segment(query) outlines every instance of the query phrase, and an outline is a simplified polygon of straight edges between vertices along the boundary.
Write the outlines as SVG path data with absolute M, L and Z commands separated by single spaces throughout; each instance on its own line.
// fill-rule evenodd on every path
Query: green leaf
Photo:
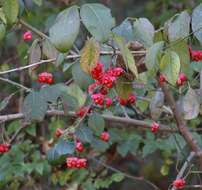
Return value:
M 68 87 L 62 84 L 54 84 L 56 85 L 46 86 L 42 88 L 41 87 L 40 93 L 42 97 L 45 97 L 43 98 L 47 101 L 46 102 L 56 103 L 57 101 L 57 100 L 66 89 L 66 92 Z
M 140 137 L 137 135 L 131 134 L 133 135 L 129 135 L 125 141 L 121 141 L 117 148 L 118 153 L 123 157 L 124 157 L 130 152 L 134 154 L 136 154 L 137 151 L 140 143 Z
M 146 143 L 144 147 L 143 148 L 143 157 L 145 157 L 154 152 L 157 150 L 157 145 L 156 147 L 155 143 L 150 143 L 152 142 L 148 143 L 150 142 Z
M 189 120 L 196 118 L 198 116 L 200 109 L 200 104 L 198 100 L 198 96 L 195 91 L 191 88 L 189 88 L 189 89 L 184 97 L 183 96 L 182 103 L 182 107 L 183 111 L 184 119 Z
M 56 63 L 55 63 L 58 68 L 64 61 L 65 59 L 65 54 L 61 53 L 60 52 L 57 56 L 56 61 Z
M 59 53 L 55 47 L 53 45 L 48 39 L 46 39 L 42 41 L 42 51 L 45 56 L 49 59 L 53 59 L 57 57 Z
M 201 21 L 202 13 L 202 3 L 200 4 L 193 10 L 192 17 L 192 29 L 194 36 L 198 39 L 201 44 L 202 44 L 202 29 L 201 31 L 202 25 L 202 19 Z
M 195 71 L 200 72 L 202 69 L 202 61 L 197 61 L 199 62 L 193 61 L 195 62 L 191 62 L 190 67 Z
M 3 40 L 6 34 L 6 28 L 4 24 L 2 23 L 0 23 L 0 42 Z
M 71 111 L 75 111 L 78 107 L 78 102 L 76 98 L 72 96 L 67 94 L 68 93 L 63 93 L 61 96 L 62 102 L 65 110 Z
M 191 69 L 189 68 L 190 64 L 190 59 L 189 48 L 187 42 L 187 40 L 182 40 L 181 38 L 181 41 L 177 43 L 173 42 L 173 45 L 171 42 L 170 47 L 169 49 L 177 53 L 180 59 L 181 69 L 183 73 L 185 73 L 188 78 L 192 78 L 191 77 L 193 73 Z
M 82 126 L 78 128 L 77 128 L 75 132 L 76 137 L 82 142 L 84 142 L 91 143 L 93 139 L 93 133 L 91 129 L 87 127 L 83 126 Z
M 26 96 L 26 97 L 24 101 L 22 111 L 25 117 L 25 120 L 28 121 L 42 121 L 46 113 L 48 106 L 47 102 L 46 101 L 43 96 L 42 96 L 40 92 L 36 92 L 34 91 L 30 93 Z
M 102 152 L 106 151 L 109 147 L 109 144 L 99 139 L 93 138 L 93 142 L 92 140 L 91 144 L 94 149 L 94 150 Z
M 56 151 L 58 154 L 58 155 L 62 155 L 73 154 L 75 149 L 75 143 L 73 142 L 68 141 L 64 140 L 60 140 L 56 145 L 55 147 Z
M 68 51 L 72 46 L 79 32 L 80 24 L 80 20 L 79 16 L 78 7 L 77 6 L 73 6 L 61 12 L 57 17 L 55 21 L 55 24 L 50 28 L 49 32 L 50 36 L 50 40 L 59 51 L 64 53 Z
M 35 39 L 37 40 L 34 40 L 30 48 L 29 49 L 29 64 L 32 64 L 40 61 L 41 59 L 41 50 L 40 43 L 39 39 Z M 39 66 L 34 66 L 36 67 L 32 67 L 29 69 L 29 73 L 30 75 L 32 71 L 38 67 Z
M 138 72 L 135 62 L 134 58 L 132 54 L 125 43 L 123 38 L 119 36 L 115 35 L 114 34 L 114 39 L 118 46 L 120 50 L 123 57 L 124 62 L 127 68 L 133 73 L 136 78 L 138 78 Z
M 42 177 L 43 173 L 44 167 L 43 163 L 37 163 L 39 164 L 35 164 L 35 169 Z
M 180 61 L 179 57 L 175 52 L 171 51 L 166 51 L 164 56 L 162 57 L 160 65 L 160 70 L 165 76 L 168 82 L 172 84 L 173 85 L 175 85 L 178 78 L 178 77 L 180 70 Z
M 92 129 L 93 130 L 95 134 L 99 136 L 104 130 L 105 124 L 105 122 L 103 118 L 100 114 L 96 113 L 94 113 L 90 115 L 88 121 L 88 127 Z
M 142 44 L 147 48 L 151 46 L 153 43 L 154 33 L 155 31 L 153 26 L 148 19 L 144 18 L 139 18 L 141 19 L 137 19 L 133 24 L 133 27 L 135 39 L 136 40 Z
M 169 172 L 169 165 L 165 164 L 161 167 L 161 170 L 160 171 L 163 176 L 167 176 Z
M 101 4 L 91 3 L 93 4 L 84 4 L 81 8 L 80 14 L 83 23 L 87 29 L 91 34 L 93 36 L 99 41 L 102 42 L 106 42 L 110 36 L 111 30 L 114 26 L 115 25 L 115 21 L 113 17 L 111 16 L 110 9 Z
M 34 3 L 39 6 L 42 6 L 43 1 L 41 0 L 33 0 Z
M 8 25 L 9 24 L 12 24 L 16 22 L 19 11 L 19 4 L 18 0 L 6 0 L 4 1 L 3 2 L 3 11 L 7 20 Z
M 83 106 L 86 100 L 86 94 L 80 89 L 78 85 L 72 83 L 72 84 L 68 86 L 67 91 L 68 94 L 76 98 L 78 102 L 80 107 Z
M 146 68 L 147 66 L 148 71 L 153 73 L 156 74 L 156 73 L 159 68 L 160 60 L 162 52 L 160 51 L 162 51 L 164 46 L 164 42 L 163 41 L 159 41 L 161 42 L 158 42 L 151 46 L 148 51 L 145 58 Z
M 76 63 L 75 63 L 72 68 L 72 74 L 74 81 L 82 90 L 86 90 L 90 84 L 94 83 L 93 82 L 92 78 L 88 75 L 81 69 L 80 64 Z
M 183 12 L 179 14 L 174 16 L 167 24 L 168 24 L 168 35 L 169 41 L 173 42 L 180 39 L 187 37 L 189 35 L 190 27 L 190 19 L 191 21 L 189 14 L 185 11 L 183 11 Z
M 127 19 L 125 19 L 121 24 L 113 29 L 113 33 L 122 37 L 128 41 L 133 41 L 134 39 L 134 35 L 133 28 L 131 22 Z
M 80 61 L 80 65 L 82 70 L 87 73 L 90 74 L 91 70 L 95 67 L 96 64 L 99 59 L 100 53 L 100 49 L 99 44 L 93 39 L 89 39 L 91 40 L 86 41 L 85 45 L 82 51 Z
M 132 84 L 131 83 L 127 83 L 127 80 L 123 78 L 119 78 L 118 80 L 117 78 L 116 85 L 116 91 L 119 96 L 120 97 L 126 100 L 132 92 L 133 90 Z
M 163 111 L 164 101 L 164 93 L 160 90 L 162 89 L 157 89 L 156 93 L 155 94 L 152 98 L 150 102 L 150 107 L 149 105 L 150 111 L 150 113 L 153 120 L 158 120 L 161 115 Z

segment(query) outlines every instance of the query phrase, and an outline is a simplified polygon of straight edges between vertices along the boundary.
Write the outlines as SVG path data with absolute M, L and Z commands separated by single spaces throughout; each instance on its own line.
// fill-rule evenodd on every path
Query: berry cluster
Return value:
M 39 74 L 38 77 L 38 82 L 42 83 L 51 84 L 53 83 L 53 75 L 51 73 L 45 72 L 43 72 Z
M 32 39 L 32 32 L 30 31 L 28 31 L 24 33 L 23 36 L 23 40 L 26 41 L 31 41 Z
M 95 81 L 96 82 L 88 86 L 88 92 L 90 93 L 94 92 L 97 87 L 99 87 L 99 92 L 92 94 L 91 98 L 96 105 L 103 106 L 105 103 L 105 105 L 108 109 L 113 102 L 111 98 L 105 98 L 105 94 L 106 96 L 108 94 L 108 90 L 112 88 L 114 84 L 118 77 L 119 77 L 123 74 L 124 70 L 123 69 L 119 67 L 111 68 L 105 71 L 104 70 L 104 66 L 99 61 L 93 69 L 92 68 L 91 75 L 92 77 Z
M 81 168 L 86 168 L 87 164 L 87 159 L 83 158 L 73 157 L 68 157 L 66 160 L 67 169 L 68 168 L 73 169 L 71 168 L 76 168 L 80 169 Z
M 108 142 L 110 137 L 109 133 L 107 132 L 102 132 L 100 136 L 100 139 L 103 141 Z
M 9 151 L 10 149 L 10 145 L 8 144 L 0 144 L 0 153 L 5 153 Z
M 190 56 L 192 61 L 201 61 L 202 59 L 202 51 L 200 50 L 193 50 L 190 48 L 189 47 Z
M 173 181 L 173 185 L 176 189 L 180 189 L 184 188 L 184 187 L 186 183 L 184 179 L 175 179 L 177 180 Z
M 158 130 L 160 126 L 158 123 L 154 122 L 153 122 L 151 126 L 151 131 L 152 133 L 156 133 Z

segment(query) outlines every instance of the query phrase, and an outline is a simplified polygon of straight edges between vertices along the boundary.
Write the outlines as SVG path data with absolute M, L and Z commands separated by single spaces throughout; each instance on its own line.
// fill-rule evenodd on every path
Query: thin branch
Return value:
M 21 24 L 28 29 L 36 34 L 40 37 L 42 38 L 49 39 L 49 37 L 45 34 L 39 30 L 29 24 L 23 20 L 21 19 L 19 19 L 19 23 Z
M 142 177 L 136 177 L 134 176 L 119 170 L 120 169 L 117 169 L 111 166 L 106 164 L 99 160 L 94 157 L 90 157 L 88 158 L 103 166 L 107 169 L 112 171 L 118 173 L 122 174 L 124 177 L 137 181 L 137 180 L 139 181 L 143 181 L 150 185 L 151 186 L 156 190 L 160 190 L 158 187 L 149 181 L 145 179 Z
M 28 88 L 23 85 L 20 84 L 16 82 L 9 79 L 4 78 L 0 77 L 0 80 L 8 83 L 21 88 L 27 91 L 31 91 L 32 90 Z
M 183 178 L 184 174 L 188 167 L 189 167 L 190 163 L 194 157 L 195 155 L 194 151 L 193 153 L 192 151 L 184 163 L 176 178 L 176 179 L 180 179 Z M 176 188 L 174 187 L 170 190 L 176 190 Z
M 172 111 L 177 124 L 177 126 L 179 130 L 189 146 L 190 146 L 191 150 L 195 152 L 200 159 L 199 162 L 201 170 L 202 168 L 202 151 L 197 141 L 193 138 L 192 134 L 189 130 L 185 121 L 182 116 L 180 111 L 176 104 L 172 93 L 168 87 L 168 85 L 166 84 L 162 86 L 162 89 L 165 95 L 165 97 Z
M 108 115 L 104 114 L 103 113 L 103 118 L 107 121 L 113 122 L 121 124 L 123 124 L 123 127 L 127 124 L 131 126 L 131 127 L 135 127 L 143 130 L 147 129 L 151 129 L 151 122 L 147 122 L 145 121 L 128 118 L 121 117 Z M 0 116 L 0 122 L 5 122 L 14 120 L 19 119 L 23 119 L 24 117 L 23 113 L 19 113 L 15 114 L 5 115 Z M 46 115 L 49 116 L 64 116 L 66 115 L 70 117 L 76 117 L 76 114 L 73 112 L 69 112 L 66 114 L 65 115 L 64 111 L 52 110 L 48 111 L 47 111 Z M 164 132 L 169 132 L 171 133 L 178 132 L 178 130 L 174 128 L 172 129 L 164 125 L 160 125 L 162 126 L 159 129 L 159 131 Z
M 42 64 L 51 63 L 57 60 L 55 59 L 57 58 L 51 58 L 53 59 L 42 60 L 38 62 L 30 64 L 31 65 L 28 65 L 16 68 L 5 71 L 1 71 L 0 74 L 1 75 L 8 74 L 8 73 L 20 71 L 31 68 L 32 67 L 34 67 Z M 77 54 L 76 54 L 72 55 L 70 55 L 66 56 L 65 60 L 72 59 L 80 58 L 81 55 Z M 102 55 L 113 55 L 114 53 L 113 51 L 103 51 L 99 53 Z M 147 52 L 145 51 L 131 51 L 132 54 L 135 55 L 145 54 Z M 121 54 L 121 52 L 120 51 L 116 51 L 118 52 L 114 52 L 117 54 Z

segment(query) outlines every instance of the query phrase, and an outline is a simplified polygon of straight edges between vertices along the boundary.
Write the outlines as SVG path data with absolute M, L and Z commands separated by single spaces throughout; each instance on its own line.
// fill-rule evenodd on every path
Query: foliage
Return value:
M 9 190 L 42 188 L 46 187 L 50 189 L 65 188 L 92 190 L 96 189 L 113 188 L 116 182 L 124 186 L 128 179 L 132 179 L 136 184 L 146 184 L 154 187 L 151 183 L 163 190 L 168 188 L 176 174 L 174 167 L 182 164 L 193 149 L 194 142 L 201 150 L 202 146 L 201 135 L 198 131 L 201 123 L 201 85 L 199 80 L 202 67 L 202 54 L 199 50 L 195 59 L 191 47 L 198 48 L 201 44 L 201 26 L 202 4 L 198 5 L 191 14 L 186 11 L 176 14 L 167 21 L 158 29 L 146 18 L 127 18 L 120 24 L 116 24 L 111 10 L 102 4 L 96 3 L 86 3 L 79 5 L 66 5 L 63 10 L 56 8 L 52 10 L 53 2 L 34 0 L 27 4 L 20 0 L 2 0 L 0 4 L 0 34 L 2 63 L 0 67 L 0 80 L 8 85 L 2 90 L 6 93 L 0 103 L 0 120 L 2 137 L 1 142 L 11 144 L 11 149 L 4 153 L 0 151 L 0 188 Z M 88 160 L 86 169 L 79 166 L 75 169 L 70 168 L 66 162 L 67 157 L 77 157 Z M 53 73 L 54 83 L 41 84 L 36 75 L 44 71 Z M 192 167 L 181 177 L 188 176 L 188 185 L 198 181 L 197 175 L 191 173 L 193 169 L 199 170 L 199 164 L 194 162 Z M 165 91 L 167 87 L 175 102 L 170 106 L 169 98 Z M 31 40 L 23 36 L 23 32 L 28 30 L 32 32 Z M 156 122 L 160 126 L 156 133 L 152 130 L 152 122 Z M 109 139 L 104 140 L 100 137 L 104 131 L 109 135 Z M 82 151 L 78 151 L 78 142 L 83 144 Z M 167 183 L 163 184 L 157 183 L 162 179 L 166 179 Z M 62 134 L 55 134 L 58 128 Z M 10 60 L 16 64 L 8 64 Z M 18 103 L 18 110 L 14 105 Z M 35 29 L 34 25 L 41 29 Z M 183 72 L 185 77 L 181 79 Z M 183 118 L 178 120 L 179 115 Z

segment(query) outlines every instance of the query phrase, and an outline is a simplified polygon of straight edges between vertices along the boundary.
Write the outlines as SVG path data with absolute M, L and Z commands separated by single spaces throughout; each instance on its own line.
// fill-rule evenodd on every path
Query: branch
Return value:
M 167 99 L 168 104 L 172 110 L 173 114 L 177 124 L 177 127 L 184 138 L 189 146 L 190 146 L 191 150 L 196 153 L 197 157 L 198 155 L 200 160 L 199 161 L 200 167 L 202 170 L 202 152 L 200 146 L 199 146 L 197 141 L 193 138 L 192 134 L 189 130 L 185 121 L 181 114 L 181 113 L 175 102 L 174 98 L 167 84 L 163 85 L 162 84 L 162 89 L 165 95 L 166 101 Z
M 149 181 L 145 179 L 142 177 L 136 177 L 127 173 L 124 172 L 111 166 L 106 164 L 100 160 L 99 160 L 94 157 L 87 157 L 90 159 L 99 164 L 103 166 L 108 170 L 110 170 L 114 172 L 122 174 L 124 177 L 137 181 L 137 180 L 139 181 L 143 181 L 145 182 L 156 190 L 160 190 L 158 187 Z
M 194 151 L 193 153 L 192 151 L 189 156 L 184 163 L 176 178 L 176 179 L 180 179 L 183 178 L 185 172 L 188 167 L 189 167 L 190 163 L 194 157 L 195 155 Z M 174 187 L 170 190 L 176 190 L 176 188 Z
M 13 85 L 21 88 L 27 91 L 28 92 L 32 90 L 16 82 L 9 79 L 4 78 L 0 77 L 0 81 L 1 80 L 5 82 L 7 82 Z
M 42 60 L 38 62 L 33 63 L 29 65 L 24 66 L 12 69 L 6 71 L 2 71 L 1 70 L 0 75 L 8 74 L 8 73 L 20 71 L 31 68 L 32 67 L 34 67 L 42 64 L 51 63 L 55 61 L 56 61 L 57 58 L 53 58 L 53 59 Z M 117 54 L 115 55 L 119 55 L 122 53 L 119 51 L 101 51 L 100 54 L 103 55 L 112 55 Z M 81 55 L 79 54 L 73 54 L 75 55 L 70 55 L 66 56 L 65 60 L 80 58 Z M 137 55 L 142 55 L 146 54 L 146 51 L 131 51 L 131 52 L 134 56 Z
M 36 34 L 40 37 L 42 38 L 49 39 L 49 37 L 45 34 L 37 29 L 26 22 L 24 20 L 20 19 L 19 18 L 19 23 L 22 24 L 22 25 Z

